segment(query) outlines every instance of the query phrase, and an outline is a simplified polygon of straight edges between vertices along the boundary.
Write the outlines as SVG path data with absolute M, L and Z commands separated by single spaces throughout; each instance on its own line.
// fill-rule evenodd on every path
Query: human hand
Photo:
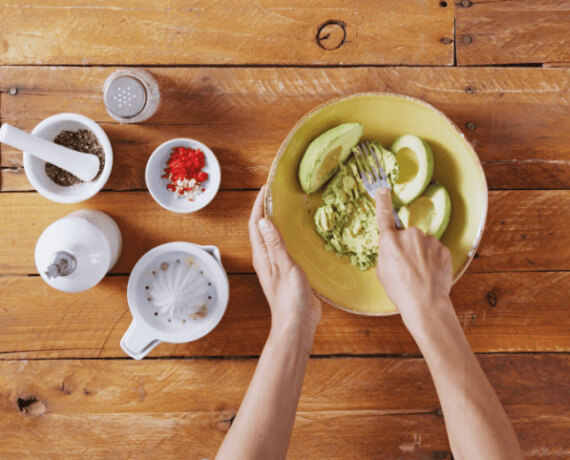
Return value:
M 452 284 L 452 263 L 450 251 L 434 237 L 426 235 L 414 226 L 397 232 L 392 213 L 392 203 L 390 190 L 381 188 L 376 195 L 376 216 L 380 234 L 379 239 L 378 261 L 376 273 L 388 296 L 400 311 L 403 320 L 412 334 L 420 331 L 425 320 L 452 309 L 449 295 Z
M 321 316 L 321 302 L 313 295 L 309 282 L 304 272 L 300 267 L 290 256 L 280 233 L 270 219 L 264 217 L 263 205 L 264 187 L 257 196 L 249 221 L 249 231 L 253 257 L 253 264 L 270 307 L 272 319 L 272 327 L 297 326 L 307 329 L 310 333 L 314 333 Z

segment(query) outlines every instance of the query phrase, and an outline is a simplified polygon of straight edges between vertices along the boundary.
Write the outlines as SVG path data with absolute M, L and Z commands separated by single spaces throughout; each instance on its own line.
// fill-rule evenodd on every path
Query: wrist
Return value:
M 425 338 L 437 337 L 445 326 L 457 321 L 453 305 L 449 296 L 443 296 L 406 309 L 402 309 L 402 317 L 409 331 L 417 342 Z
M 268 341 L 278 344 L 289 346 L 296 344 L 310 352 L 316 330 L 317 324 L 307 320 L 303 320 L 300 318 L 293 318 L 289 317 L 284 319 L 272 319 L 271 327 Z

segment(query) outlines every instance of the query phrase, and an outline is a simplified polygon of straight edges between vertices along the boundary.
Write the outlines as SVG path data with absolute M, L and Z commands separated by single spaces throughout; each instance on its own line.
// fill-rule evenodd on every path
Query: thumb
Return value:
M 271 260 L 274 265 L 279 266 L 289 262 L 289 255 L 287 251 L 285 243 L 277 227 L 267 218 L 262 218 L 259 222 L 259 228 L 268 253 Z
M 388 231 L 395 231 L 396 228 L 392 211 L 393 211 L 391 193 L 388 188 L 379 188 L 375 197 L 376 203 L 376 218 L 378 227 L 381 233 Z

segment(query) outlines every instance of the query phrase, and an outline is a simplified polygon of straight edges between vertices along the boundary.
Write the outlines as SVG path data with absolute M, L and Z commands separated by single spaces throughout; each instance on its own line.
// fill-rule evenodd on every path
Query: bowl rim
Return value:
M 221 167 L 219 161 L 213 151 L 205 144 L 193 138 L 181 137 L 177 137 L 166 141 L 156 147 L 147 160 L 145 168 L 145 184 L 148 191 L 156 203 L 166 210 L 179 214 L 189 214 L 200 210 L 204 208 L 212 202 L 216 196 L 220 188 L 221 182 Z M 211 167 L 216 170 L 218 179 L 216 182 L 211 184 L 215 189 L 212 195 L 209 199 L 205 200 L 198 206 L 189 210 L 180 210 L 172 207 L 164 203 L 149 184 L 149 178 L 151 173 L 150 162 L 170 144 L 180 143 L 178 142 L 184 142 L 192 144 L 197 144 L 199 148 L 203 150 L 208 160 L 211 160 Z
M 52 201 L 65 204 L 79 203 L 87 200 L 91 198 L 101 191 L 106 184 L 111 174 L 113 163 L 113 151 L 111 143 L 108 136 L 98 123 L 91 119 L 83 115 L 75 113 L 65 112 L 49 116 L 41 121 L 32 129 L 31 134 L 36 135 L 41 130 L 48 126 L 53 125 L 59 122 L 73 121 L 85 125 L 87 129 L 93 132 L 104 151 L 105 164 L 100 176 L 93 184 L 98 184 L 95 186 L 89 186 L 85 188 L 85 192 L 71 195 L 61 195 L 45 188 L 37 179 L 37 175 L 33 173 L 29 166 L 34 159 L 32 155 L 24 151 L 23 154 L 23 161 L 24 171 L 29 182 L 39 194 Z
M 271 218 L 273 214 L 272 195 L 271 188 L 275 179 L 276 167 L 293 135 L 310 116 L 330 105 L 349 99 L 370 96 L 384 96 L 405 99 L 426 107 L 430 109 L 453 129 L 466 144 L 469 152 L 474 158 L 479 168 L 480 176 L 487 192 L 483 199 L 483 208 L 482 217 L 479 223 L 475 239 L 467 254 L 467 258 L 463 264 L 453 276 L 454 285 L 466 270 L 473 259 L 480 244 L 486 223 L 488 208 L 488 185 L 482 163 L 471 142 L 454 122 L 440 110 L 424 100 L 404 94 L 378 91 L 370 91 L 341 96 L 322 102 L 305 113 L 293 126 L 280 146 L 272 163 L 265 187 L 263 202 L 265 216 Z M 343 311 L 364 316 L 391 316 L 400 314 L 396 306 L 396 311 L 388 312 L 369 312 L 350 309 L 336 303 L 312 287 L 313 294 L 323 301 Z

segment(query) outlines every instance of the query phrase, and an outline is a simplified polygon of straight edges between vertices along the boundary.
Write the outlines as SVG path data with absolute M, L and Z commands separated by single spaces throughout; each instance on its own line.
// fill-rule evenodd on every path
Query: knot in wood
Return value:
M 488 303 L 492 308 L 496 307 L 497 303 L 497 295 L 491 290 L 492 291 L 488 291 L 486 295 L 486 299 Z
M 316 38 L 317 43 L 322 49 L 329 50 L 334 50 L 339 48 L 346 42 L 346 25 L 343 21 L 337 20 L 329 20 L 319 26 Z
M 25 398 L 18 398 L 17 401 L 18 408 L 23 415 L 26 416 L 38 417 L 43 415 L 47 412 L 47 408 L 43 401 L 39 400 L 34 396 L 30 396 Z

